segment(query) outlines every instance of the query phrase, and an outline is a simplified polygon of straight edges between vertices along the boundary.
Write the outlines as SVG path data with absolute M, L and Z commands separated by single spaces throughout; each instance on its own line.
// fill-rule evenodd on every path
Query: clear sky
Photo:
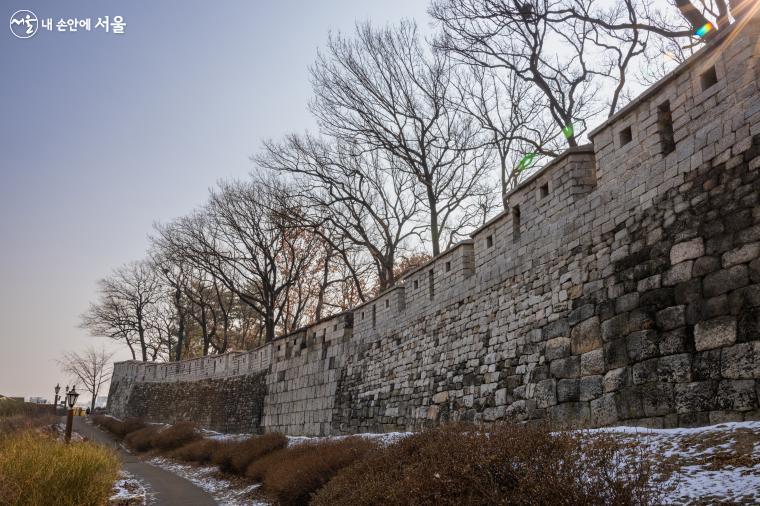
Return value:
M 153 222 L 170 220 L 203 203 L 209 189 L 219 178 L 246 177 L 252 166 L 249 158 L 264 139 L 315 126 L 306 109 L 310 94 L 307 68 L 330 30 L 351 30 L 355 22 L 367 19 L 386 24 L 406 16 L 427 27 L 427 0 L 228 0 L 223 2 L 178 0 L 48 0 L 3 0 L 0 19 L 0 106 L 0 370 L 0 395 L 52 397 L 52 386 L 68 382 L 55 362 L 65 351 L 109 343 L 78 328 L 79 317 L 95 294 L 96 281 L 120 264 L 142 257 Z M 9 28 L 10 15 L 19 9 L 30 9 L 41 19 L 93 18 L 91 31 L 59 32 L 41 28 L 31 39 L 15 39 Z M 122 16 L 127 24 L 123 36 L 94 30 L 94 20 L 106 16 Z M 116 358 L 129 358 L 122 349 Z

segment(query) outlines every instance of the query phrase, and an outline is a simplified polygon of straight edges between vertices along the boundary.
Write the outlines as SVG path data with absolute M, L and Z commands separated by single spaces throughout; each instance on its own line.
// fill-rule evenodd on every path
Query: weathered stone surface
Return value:
M 757 406 L 757 395 L 755 391 L 755 380 L 724 380 L 719 383 L 716 396 L 716 408 L 723 410 L 729 410 L 744 411 L 749 410 Z
M 550 365 L 550 373 L 556 378 L 575 378 L 579 377 L 580 371 L 580 356 L 572 356 L 569 357 L 552 361 Z
M 628 332 L 628 320 L 629 316 L 627 312 L 613 317 L 605 321 L 601 325 L 601 335 L 604 342 L 619 338 L 624 337 Z
M 656 319 L 659 328 L 663 330 L 669 330 L 684 326 L 686 323 L 685 306 L 683 305 L 666 308 L 657 312 Z
M 580 396 L 580 380 L 576 379 L 562 379 L 557 382 L 556 388 L 557 394 L 557 399 L 560 403 L 579 400 Z
M 691 279 L 694 261 L 689 260 L 672 266 L 670 270 L 666 271 L 663 276 L 662 281 L 662 286 L 673 286 Z
M 733 267 L 715 272 L 706 276 L 703 281 L 703 293 L 704 297 L 713 297 L 747 285 L 749 281 L 748 270 L 747 266 L 743 265 L 737 265 Z
M 760 242 L 754 242 L 756 243 L 746 244 L 727 252 L 723 254 L 721 259 L 723 268 L 728 268 L 739 264 L 746 263 L 756 259 L 760 256 Z
M 711 410 L 715 408 L 715 397 L 717 389 L 717 382 L 711 381 L 702 381 L 674 385 L 676 411 L 680 413 L 707 411 Z
M 626 367 L 621 367 L 607 372 L 604 376 L 603 381 L 603 389 L 605 393 L 616 391 L 620 389 L 628 384 L 629 371 Z
M 720 258 L 716 257 L 709 256 L 705 256 L 697 259 L 694 263 L 692 271 L 692 276 L 696 277 L 700 277 L 711 273 L 719 270 L 721 266 L 721 262 Z
M 690 337 L 688 330 L 686 326 L 663 333 L 660 338 L 659 350 L 661 355 L 668 355 L 693 351 L 693 338 Z
M 702 238 L 696 238 L 689 241 L 678 243 L 673 246 L 670 251 L 670 261 L 672 265 L 674 265 L 687 260 L 699 258 L 705 254 L 704 242 L 703 242 Z
M 536 386 L 534 398 L 536 402 L 536 406 L 539 408 L 546 408 L 554 405 L 557 403 L 556 388 L 556 382 L 552 379 L 549 379 L 538 382 Z
M 605 371 L 604 356 L 604 352 L 601 348 L 582 354 L 581 357 L 581 375 L 585 376 L 590 375 L 601 374 Z
M 692 359 L 689 353 L 674 355 L 662 357 L 658 359 L 657 370 L 658 381 L 666 383 L 682 383 L 691 381 L 691 365 Z
M 645 416 L 661 416 L 672 412 L 674 405 L 674 385 L 666 383 L 651 383 L 646 385 L 642 386 L 642 403 Z
M 653 358 L 635 364 L 631 367 L 632 381 L 634 385 L 640 385 L 658 380 L 657 373 L 658 358 Z
M 728 347 L 722 349 L 720 370 L 722 378 L 737 379 L 750 379 L 760 377 L 760 342 L 756 341 L 755 342 L 738 344 Z
M 600 374 L 595 376 L 585 376 L 580 379 L 580 401 L 586 401 L 597 398 L 603 394 L 603 378 Z
M 571 352 L 574 354 L 581 354 L 602 347 L 600 325 L 598 316 L 586 320 L 573 327 L 571 334 Z
M 736 341 L 737 325 L 736 318 L 727 316 L 716 318 L 702 322 L 696 325 L 694 337 L 696 350 L 701 351 L 731 345 Z
M 547 361 L 552 361 L 559 358 L 567 357 L 570 353 L 571 346 L 570 345 L 570 339 L 566 337 L 558 337 L 553 339 L 548 340 L 546 344 L 545 357 Z
M 627 348 L 630 359 L 635 362 L 654 357 L 658 354 L 658 337 L 656 331 L 647 330 L 643 331 L 632 332 L 627 339 Z
M 591 423 L 595 426 L 605 426 L 615 424 L 619 419 L 617 409 L 617 405 L 615 401 L 615 395 L 611 393 L 608 393 L 590 402 L 590 409 Z

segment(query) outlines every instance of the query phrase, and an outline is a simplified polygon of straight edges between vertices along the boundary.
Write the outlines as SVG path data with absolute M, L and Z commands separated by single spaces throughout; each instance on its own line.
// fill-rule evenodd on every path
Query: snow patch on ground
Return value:
M 207 492 L 222 506 L 265 506 L 269 503 L 254 499 L 249 495 L 261 486 L 257 484 L 244 486 L 221 477 L 216 466 L 194 466 L 186 464 L 182 464 L 163 458 L 154 458 L 148 461 L 151 464 L 178 475 L 186 479 Z
M 146 484 L 129 473 L 122 470 L 120 473 L 120 477 L 113 486 L 113 493 L 108 502 L 109 506 L 144 506 L 148 504 L 152 496 L 149 492 Z

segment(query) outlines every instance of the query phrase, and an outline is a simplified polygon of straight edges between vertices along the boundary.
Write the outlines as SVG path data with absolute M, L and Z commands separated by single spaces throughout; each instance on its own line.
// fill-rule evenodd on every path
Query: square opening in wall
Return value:
M 630 126 L 629 126 L 620 131 L 619 135 L 620 145 L 623 146 L 631 142 L 632 140 L 632 130 Z
M 512 207 L 512 228 L 513 240 L 515 241 L 519 240 L 520 236 L 521 219 L 521 215 L 519 206 Z
M 389 308 L 389 301 L 387 298 L 385 301 L 385 307 L 388 308 Z
M 493 245 L 493 237 L 492 235 L 488 235 L 486 239 L 486 244 L 488 248 L 491 248 Z
M 675 151 L 675 142 L 672 116 L 669 101 L 666 101 L 658 106 L 658 129 L 660 141 L 661 153 L 664 156 Z
M 418 284 L 419 286 L 418 280 L 414 280 L 413 284 L 413 288 L 416 289 L 418 289 Z
M 702 91 L 704 91 L 717 84 L 718 80 L 716 70 L 714 66 L 712 66 L 703 73 L 701 74 L 700 79 Z
M 451 270 L 451 262 L 449 261 L 448 260 L 445 264 L 445 272 L 450 272 Z
M 549 194 L 549 186 L 548 182 L 547 182 L 540 186 L 539 192 L 540 196 L 541 199 L 546 198 Z

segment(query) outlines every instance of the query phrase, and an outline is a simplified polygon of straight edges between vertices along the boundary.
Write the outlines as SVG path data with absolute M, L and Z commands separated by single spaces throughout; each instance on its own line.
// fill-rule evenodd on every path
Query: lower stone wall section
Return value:
M 129 386 L 125 404 L 120 411 L 109 405 L 109 412 L 117 412 L 122 417 L 139 417 L 147 420 L 174 423 L 180 421 L 192 421 L 203 427 L 226 433 L 260 433 L 266 389 L 264 373 L 248 375 L 216 379 L 207 379 L 189 382 L 137 382 Z

